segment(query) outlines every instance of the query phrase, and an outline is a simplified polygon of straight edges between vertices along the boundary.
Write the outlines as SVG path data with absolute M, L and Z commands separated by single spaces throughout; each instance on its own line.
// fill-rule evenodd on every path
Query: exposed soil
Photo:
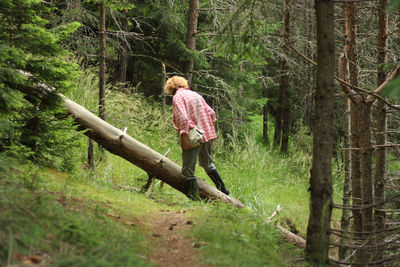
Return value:
M 142 228 L 149 233 L 148 238 L 151 248 L 151 253 L 148 257 L 148 261 L 160 267 L 204 267 L 209 265 L 199 262 L 197 247 L 201 247 L 202 243 L 190 238 L 190 233 L 193 222 L 185 216 L 185 210 L 181 211 L 159 210 L 151 215 L 133 219 L 125 217 L 113 212 L 108 212 L 106 215 L 126 225 L 136 225 Z M 69 210 L 75 210 L 79 211 L 83 206 L 90 209 L 90 205 L 85 204 L 83 200 L 75 197 L 68 200 L 72 202 L 80 203 L 80 208 L 67 205 L 66 200 L 57 195 L 55 199 Z M 112 209 L 106 202 L 101 205 L 108 206 Z
M 196 258 L 198 253 L 197 253 L 196 248 L 200 247 L 199 243 L 192 240 L 188 237 L 193 223 L 192 221 L 186 219 L 185 211 L 176 212 L 167 210 L 161 210 L 149 218 L 146 218 L 149 220 L 145 227 L 151 234 L 152 253 L 149 260 L 157 266 L 168 267 L 179 266 L 184 267 L 189 266 L 191 267 L 206 266 L 205 264 L 200 264 Z

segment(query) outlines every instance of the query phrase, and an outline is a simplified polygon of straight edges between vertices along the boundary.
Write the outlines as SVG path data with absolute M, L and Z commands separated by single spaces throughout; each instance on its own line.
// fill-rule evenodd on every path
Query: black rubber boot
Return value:
M 187 180 L 188 192 L 188 197 L 192 200 L 200 200 L 198 185 L 196 179 L 196 178 L 192 179 Z
M 217 189 L 226 194 L 227 195 L 231 194 L 230 193 L 226 188 L 222 179 L 219 174 L 217 170 L 216 169 L 212 171 L 206 174 L 208 174 L 208 175 L 211 179 L 215 185 Z

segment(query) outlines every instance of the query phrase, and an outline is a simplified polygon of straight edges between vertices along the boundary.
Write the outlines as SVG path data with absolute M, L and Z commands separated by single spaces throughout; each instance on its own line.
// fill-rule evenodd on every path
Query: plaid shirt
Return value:
M 204 136 L 203 143 L 208 141 L 217 138 L 214 126 L 214 122 L 216 121 L 216 115 L 214 111 L 206 102 L 202 96 L 197 93 L 186 88 L 179 88 L 176 92 L 173 98 L 173 124 L 175 129 L 179 131 L 179 135 L 188 134 L 189 130 L 190 129 L 197 125 L 201 129 L 205 131 Z M 197 114 L 197 102 L 198 103 L 198 116 Z M 199 120 L 197 122 L 197 115 Z

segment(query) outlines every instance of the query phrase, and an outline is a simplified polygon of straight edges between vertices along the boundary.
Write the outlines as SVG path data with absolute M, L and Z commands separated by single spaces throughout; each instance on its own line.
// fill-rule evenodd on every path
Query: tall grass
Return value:
M 254 116 L 248 132 L 244 139 L 239 139 L 238 135 L 233 134 L 224 139 L 218 138 L 214 145 L 214 161 L 232 195 L 245 203 L 246 207 L 260 216 L 267 218 L 280 203 L 283 207 L 282 216 L 288 217 L 304 233 L 308 217 L 308 172 L 310 165 L 310 155 L 299 151 L 288 156 L 282 155 L 262 143 L 260 139 L 261 127 L 261 116 Z M 144 97 L 136 93 L 127 93 L 128 89 L 109 88 L 106 103 L 108 122 L 120 129 L 128 126 L 128 134 L 162 154 L 170 148 L 169 158 L 180 164 L 181 160 L 180 149 L 176 142 L 176 133 L 172 126 L 172 107 L 168 107 L 165 115 L 167 121 L 163 121 L 159 102 Z M 107 180 L 112 183 L 141 187 L 147 178 L 146 173 L 122 159 L 113 155 L 109 155 L 101 171 L 102 180 Z M 85 95 L 81 93 L 82 89 L 76 91 L 71 97 L 80 103 L 92 105 L 92 101 L 86 98 L 96 99 L 97 89 L 94 85 L 95 77 L 86 74 L 86 82 L 80 80 L 79 87 L 85 88 Z M 196 175 L 212 184 L 212 182 L 201 168 L 197 166 Z M 176 197 L 173 201 L 184 201 L 180 193 L 176 192 Z M 164 192 L 169 195 L 173 192 L 168 189 Z
M 147 250 L 140 229 L 133 229 L 129 226 L 116 222 L 107 215 L 113 204 L 109 198 L 107 207 L 104 203 L 105 199 L 98 198 L 89 200 L 76 185 L 80 184 L 78 177 L 69 176 L 63 173 L 51 172 L 46 172 L 31 164 L 22 165 L 0 155 L 0 210 L 0 266 L 20 266 L 19 263 L 30 265 L 40 262 L 41 266 L 150 266 L 142 259 Z M 92 186 L 92 190 L 84 190 L 87 194 L 94 191 Z
M 157 203 L 168 203 L 177 209 L 185 208 L 197 223 L 193 234 L 207 245 L 202 246 L 200 250 L 205 256 L 205 262 L 225 266 L 255 266 L 263 263 L 269 266 L 283 266 L 282 256 L 289 250 L 293 251 L 289 260 L 298 257 L 299 253 L 282 244 L 276 232 L 265 220 L 280 203 L 284 209 L 276 218 L 282 225 L 304 236 L 308 217 L 308 172 L 310 165 L 310 155 L 305 151 L 296 151 L 291 145 L 291 154 L 283 155 L 261 142 L 261 116 L 254 116 L 243 139 L 234 132 L 226 138 L 218 138 L 214 143 L 214 162 L 233 197 L 240 199 L 247 207 L 243 210 L 232 209 L 221 204 L 213 205 L 192 202 L 183 195 L 169 186 L 155 187 L 152 197 Z M 176 140 L 176 133 L 172 126 L 172 106 L 167 107 L 164 122 L 159 102 L 136 93 L 128 88 L 123 89 L 110 87 L 107 94 L 106 106 L 108 122 L 120 129 L 127 127 L 131 136 L 162 154 L 171 148 L 168 158 L 181 165 L 181 152 Z M 148 175 L 142 170 L 119 157 L 108 154 L 106 160 L 102 161 L 90 176 L 88 183 L 109 188 L 110 192 L 121 185 L 140 188 L 144 185 Z M 93 107 L 93 99 L 97 100 L 97 89 L 91 79 L 97 79 L 87 74 L 86 81 L 80 81 L 79 85 L 87 91 L 83 94 L 78 90 L 70 96 L 79 103 Z M 201 167 L 197 166 L 196 175 L 207 182 L 213 184 Z M 238 255 L 239 250 L 250 255 L 239 260 Z M 82 156 L 86 154 L 85 148 L 81 149 Z M 306 146 L 310 140 L 303 140 Z M 121 200 L 122 206 L 127 200 Z M 222 260 L 221 254 L 225 255 Z
M 161 188 L 158 181 L 149 199 L 142 193 L 137 191 L 146 183 L 148 177 L 146 172 L 117 156 L 107 153 L 102 162 L 97 159 L 95 171 L 84 169 L 87 152 L 87 137 L 81 135 L 81 146 L 73 153 L 81 160 L 76 172 L 69 174 L 58 173 L 53 171 L 42 171 L 30 166 L 13 169 L 4 167 L 14 165 L 0 161 L 0 167 L 8 174 L 7 179 L 0 175 L 0 190 L 8 193 L 0 195 L 0 260 L 8 259 L 10 248 L 25 254 L 32 254 L 34 248 L 53 255 L 52 263 L 57 266 L 124 265 L 138 266 L 147 265 L 142 258 L 149 253 L 143 230 L 138 227 L 127 227 L 110 219 L 116 214 L 128 221 L 146 217 L 160 209 L 184 210 L 193 223 L 191 236 L 199 245 L 199 262 L 219 266 L 299 266 L 302 251 L 283 241 L 273 226 L 275 222 L 304 237 L 309 213 L 309 171 L 311 164 L 311 151 L 312 139 L 305 131 L 301 131 L 291 139 L 288 155 L 281 154 L 270 144 L 265 144 L 262 135 L 262 116 L 255 115 L 247 125 L 245 134 L 234 132 L 226 137 L 216 139 L 213 148 L 214 162 L 232 196 L 241 200 L 245 205 L 245 209 L 239 209 L 220 203 L 192 202 L 179 192 L 167 185 Z M 134 88 L 121 88 L 108 86 L 106 105 L 106 120 L 116 127 L 122 129 L 126 127 L 129 135 L 162 154 L 170 148 L 169 158 L 181 166 L 181 151 L 176 141 L 176 133 L 172 126 L 172 107 L 168 106 L 164 117 L 158 100 L 135 93 Z M 97 76 L 87 69 L 76 82 L 75 89 L 68 97 L 97 114 Z M 334 176 L 334 200 L 339 203 L 342 187 L 342 177 Z M 197 166 L 196 175 L 213 185 L 204 170 Z M 266 218 L 271 215 L 279 204 L 284 209 L 273 218 L 273 223 L 267 223 Z M 8 217 L 4 217 L 4 211 L 11 207 L 11 203 L 16 203 L 7 213 Z M 26 210 L 31 211 L 26 217 L 22 215 Z M 339 211 L 335 211 L 334 218 L 339 218 Z M 273 128 L 269 128 L 269 135 L 272 136 Z M 391 167 L 398 167 L 398 160 Z

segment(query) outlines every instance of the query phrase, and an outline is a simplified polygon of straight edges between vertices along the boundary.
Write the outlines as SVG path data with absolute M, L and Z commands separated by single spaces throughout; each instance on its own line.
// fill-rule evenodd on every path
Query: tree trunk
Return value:
M 287 152 L 288 133 L 289 123 L 289 118 L 290 118 L 287 98 L 289 82 L 289 73 L 288 75 L 289 68 L 287 60 L 289 56 L 289 49 L 290 41 L 289 43 L 290 31 L 290 4 L 291 0 L 284 0 L 284 8 L 283 21 L 282 38 L 283 42 L 282 47 L 281 72 L 280 87 L 278 102 L 278 107 L 276 119 L 276 126 L 274 136 L 274 145 L 278 147 L 279 145 L 281 151 L 285 153 Z
M 363 208 L 362 211 L 362 229 L 364 233 L 364 239 L 368 239 L 371 235 L 373 231 L 373 215 L 371 206 L 373 202 L 372 181 L 372 159 L 371 136 L 371 105 L 367 103 L 363 103 L 363 104 L 359 106 L 358 122 L 359 132 L 360 156 L 360 167 L 361 179 L 362 201 Z M 363 263 L 368 263 L 370 260 L 370 252 L 366 250 L 363 254 Z M 370 241 L 367 245 L 371 245 Z
M 347 233 L 350 223 L 350 210 L 347 208 L 350 206 L 351 188 L 351 153 L 349 149 L 345 150 L 344 170 L 345 174 L 343 190 L 343 203 L 344 209 L 342 210 L 341 223 L 341 230 L 343 233 Z M 344 44 L 343 51 L 339 59 L 338 68 L 338 77 L 347 82 L 350 82 L 349 78 L 350 76 L 349 63 L 348 56 L 350 47 L 349 32 L 349 20 L 347 10 L 347 5 L 343 8 L 344 20 L 344 24 L 343 28 L 344 32 L 344 36 L 346 37 Z M 345 100 L 346 135 L 345 140 L 345 147 L 348 147 L 350 145 L 351 127 L 351 121 L 350 117 L 351 107 L 350 108 L 351 103 L 348 97 L 346 95 Z M 347 256 L 347 249 L 345 245 L 346 241 L 351 238 L 347 234 L 343 234 L 340 240 L 339 255 L 339 259 L 344 260 Z M 339 85 L 342 87 L 348 86 L 342 83 Z
M 300 94 L 304 96 L 304 111 L 303 122 L 307 127 L 308 132 L 310 135 L 313 131 L 312 127 L 313 125 L 313 109 L 314 105 L 315 79 L 315 68 L 311 67 L 310 62 L 303 60 L 302 65 L 303 72 L 302 73 L 302 84 L 301 88 L 304 91 Z M 313 26 L 315 22 L 311 15 L 313 11 L 313 0 L 306 0 L 304 4 L 304 22 L 303 26 L 306 40 L 315 40 L 314 31 L 314 26 Z M 310 46 L 310 44 L 304 41 L 303 48 L 303 52 L 307 57 L 312 58 L 314 49 Z
M 351 102 L 350 104 L 351 108 L 351 135 L 350 139 L 351 157 L 351 175 L 352 197 L 352 205 L 357 207 L 361 207 L 361 184 L 360 161 L 359 144 L 358 121 L 358 116 L 357 118 L 358 111 L 358 107 L 355 103 Z M 352 210 L 353 218 L 353 225 L 354 239 L 361 240 L 362 238 L 360 233 L 362 232 L 362 221 L 361 210 L 358 208 Z
M 281 152 L 285 153 L 285 155 L 288 151 L 288 146 L 290 131 L 290 102 L 288 101 L 289 99 L 289 93 L 288 89 L 285 93 L 285 98 L 283 111 L 282 122 L 282 133 Z
M 90 138 L 88 138 L 88 167 L 93 170 L 94 170 L 95 166 L 94 161 L 94 147 L 93 140 Z
M 238 103 L 241 108 L 243 101 L 243 83 L 241 82 L 239 83 L 238 92 Z M 241 111 L 239 108 L 238 120 L 238 124 L 241 125 L 243 124 L 243 116 Z M 243 69 L 243 61 L 240 61 L 238 71 L 239 69 L 239 74 L 242 75 Z
M 188 21 L 187 33 L 186 40 L 186 46 L 188 50 L 195 51 L 196 49 L 196 36 L 197 32 L 198 16 L 198 8 L 199 0 L 190 0 L 189 6 Z M 189 83 L 190 84 L 191 84 L 193 75 L 194 65 L 194 60 L 192 56 L 190 60 L 186 62 L 184 70 L 185 76 Z
M 286 153 L 288 152 L 288 144 L 290 128 L 290 103 L 289 98 L 290 100 L 289 85 L 289 65 L 286 59 L 290 57 L 289 53 L 290 53 L 289 47 L 290 45 L 290 10 L 291 0 L 284 0 L 284 20 L 283 43 L 284 41 L 283 53 L 286 58 L 282 61 L 282 79 L 281 84 L 283 93 L 282 108 L 282 132 L 281 149 L 280 147 L 281 152 Z
M 127 75 L 128 57 L 128 53 L 129 45 L 128 41 L 125 36 L 124 38 L 123 36 L 123 40 L 120 40 L 120 46 L 121 44 L 120 53 L 120 70 L 119 81 L 121 82 L 125 82 L 126 80 Z M 124 16 L 120 19 L 122 20 L 121 24 L 121 28 L 125 33 L 128 29 L 127 30 L 128 25 L 128 21 L 127 14 L 128 16 L 128 11 L 126 8 L 124 11 Z
M 72 114 L 80 125 L 82 129 L 87 129 L 85 134 L 100 144 L 110 152 L 122 157 L 145 171 L 150 175 L 163 181 L 185 194 L 187 194 L 186 180 L 181 176 L 181 167 L 172 161 L 138 141 L 128 135 L 122 131 L 114 127 L 71 100 L 62 95 L 68 113 Z M 201 179 L 197 179 L 201 198 L 210 199 L 217 199 L 237 207 L 245 207 L 240 201 L 226 195 L 215 188 L 209 185 Z
M 99 116 L 102 120 L 106 120 L 105 111 L 106 113 L 105 98 L 105 73 L 106 69 L 105 56 L 106 43 L 105 42 L 105 5 L 104 0 L 99 2 L 99 17 L 100 21 L 99 34 L 99 86 Z M 103 156 L 103 152 L 101 146 L 99 146 L 100 158 Z
M 126 81 L 127 73 L 128 58 L 126 48 L 127 50 L 126 45 L 124 45 L 122 44 L 123 47 L 121 52 L 120 53 L 120 71 L 119 80 L 120 82 L 124 82 Z
M 162 114 L 163 122 L 167 121 L 166 120 L 166 94 L 164 90 L 166 82 L 166 67 L 164 63 L 162 63 L 162 79 L 161 83 L 162 105 Z
M 343 203 L 344 209 L 342 210 L 341 223 L 341 230 L 346 234 L 349 230 L 351 216 L 350 215 L 350 209 L 347 209 L 350 207 L 351 195 L 352 188 L 351 187 L 351 152 L 347 149 L 345 152 L 344 166 L 344 170 L 345 174 L 344 174 L 343 197 Z M 345 147 L 348 147 L 350 143 L 350 132 L 351 128 L 350 127 L 351 123 L 350 116 L 349 111 L 350 113 L 350 104 L 351 106 L 350 100 L 346 97 L 345 101 L 346 111 L 346 128 Z M 343 245 L 347 242 L 345 241 L 350 239 L 350 235 L 344 234 L 344 237 L 340 239 L 339 255 L 339 259 L 344 260 L 347 256 L 347 248 Z
M 386 104 L 382 101 L 378 100 L 377 107 L 377 122 L 376 145 L 382 146 L 378 148 L 375 153 L 376 157 L 375 182 L 375 201 L 378 203 L 384 203 L 385 199 L 385 192 L 384 187 L 386 175 L 386 148 L 383 146 L 386 145 L 387 120 L 386 115 Z M 388 19 L 387 8 L 388 0 L 379 0 L 378 9 L 378 54 L 377 63 L 378 67 L 377 78 L 377 85 L 378 87 L 387 79 L 383 68 L 383 64 L 387 63 L 388 32 Z M 375 232 L 382 232 L 385 228 L 385 212 L 383 211 L 386 205 L 382 204 L 382 205 L 377 206 L 374 214 L 375 226 Z M 373 260 L 381 260 L 383 255 L 382 255 L 385 248 L 378 246 L 376 255 Z M 377 235 L 376 240 L 377 244 L 383 243 L 385 238 L 381 235 Z
M 105 120 L 105 73 L 106 69 L 105 58 L 105 51 L 106 47 L 105 38 L 105 10 L 104 1 L 99 2 L 100 21 L 99 44 L 100 49 L 99 62 L 99 117 L 104 120 Z
M 352 205 L 360 207 L 362 198 L 360 165 L 359 142 L 358 117 L 358 107 L 355 103 L 347 101 L 350 112 L 348 120 L 349 134 L 349 142 L 351 150 L 346 152 L 346 159 L 351 161 L 347 167 L 350 173 L 346 173 L 347 177 L 345 178 L 351 180 Z M 358 69 L 357 38 L 357 13 L 356 4 L 354 3 L 347 3 L 344 8 L 345 18 L 344 28 L 346 37 L 344 49 L 344 53 L 341 58 L 341 61 L 346 61 L 346 66 L 341 66 L 341 72 L 348 71 L 348 75 L 344 74 L 340 75 L 342 79 L 348 76 L 351 85 L 358 86 L 358 79 L 359 73 Z M 361 240 L 362 224 L 362 217 L 360 209 L 353 209 L 353 224 L 354 240 Z M 362 256 L 361 251 L 357 251 L 354 258 L 357 263 Z M 340 252 L 340 257 L 342 260 L 345 256 L 345 248 L 342 248 Z M 346 91 L 345 85 L 341 83 L 342 90 Z M 349 211 L 343 210 L 344 214 Z M 345 218 L 348 215 L 344 215 Z
M 268 129 L 268 115 L 269 103 L 269 99 L 268 99 L 266 103 L 264 104 L 263 109 L 263 139 L 265 143 L 265 144 L 269 144 Z M 264 80 L 263 81 L 263 97 L 265 98 L 269 98 L 268 88 L 264 78 Z M 263 78 L 267 76 L 266 67 L 263 67 Z
M 310 265 L 315 266 L 327 266 L 328 262 L 329 240 L 329 231 L 332 208 L 332 164 L 334 113 L 334 99 L 335 85 L 334 81 L 335 73 L 335 46 L 334 23 L 334 0 L 316 0 L 315 5 L 317 24 L 317 56 L 318 60 L 317 79 L 314 117 L 313 156 L 310 183 L 310 214 L 307 228 L 306 257 Z

